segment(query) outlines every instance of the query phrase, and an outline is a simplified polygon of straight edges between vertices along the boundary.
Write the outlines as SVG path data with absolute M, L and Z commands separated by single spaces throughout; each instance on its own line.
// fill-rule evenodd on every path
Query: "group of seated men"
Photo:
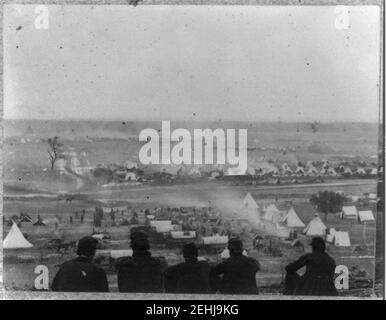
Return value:
M 218 292 L 226 294 L 258 294 L 255 276 L 260 267 L 257 260 L 243 255 L 243 244 L 241 240 L 233 238 L 229 240 L 228 246 L 230 257 L 212 268 L 207 261 L 198 259 L 198 249 L 194 243 L 185 244 L 183 250 L 184 262 L 169 267 L 163 257 L 155 257 L 151 256 L 149 240 L 146 233 L 142 231 L 136 231 L 130 236 L 133 255 L 117 259 L 116 265 L 119 292 L 158 293 L 204 293 Z M 85 237 L 78 241 L 77 253 L 78 257 L 62 264 L 53 281 L 52 286 L 52 291 L 73 292 L 108 292 L 109 288 L 106 274 L 104 270 L 92 262 L 96 251 L 97 241 L 92 237 Z
M 230 257 L 215 266 L 210 266 L 207 261 L 198 260 L 198 249 L 194 243 L 185 244 L 183 248 L 184 262 L 168 267 L 165 258 L 152 257 L 147 234 L 142 231 L 136 231 L 131 234 L 131 247 L 133 251 L 132 256 L 120 258 L 116 261 L 116 267 L 118 279 L 118 287 L 120 292 L 155 293 L 181 293 L 202 294 L 209 293 L 236 294 L 258 294 L 258 289 L 256 283 L 256 273 L 260 268 L 259 262 L 255 259 L 243 255 L 243 244 L 241 240 L 232 237 L 228 243 Z M 339 293 L 335 289 L 334 278 L 336 263 L 327 253 L 324 239 L 320 237 L 314 237 L 311 242 L 312 252 L 305 254 L 297 260 L 286 266 L 286 275 L 283 293 L 290 295 L 335 296 Z M 109 292 L 109 287 L 105 271 L 92 261 L 96 251 L 97 241 L 91 237 L 86 237 L 79 240 L 77 251 L 78 257 L 62 264 L 52 283 L 52 291 L 75 292 Z M 301 276 L 296 272 L 305 266 L 306 272 Z

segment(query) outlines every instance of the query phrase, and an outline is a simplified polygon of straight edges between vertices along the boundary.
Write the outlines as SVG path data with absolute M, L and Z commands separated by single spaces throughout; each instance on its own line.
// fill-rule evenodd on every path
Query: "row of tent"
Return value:
M 327 228 L 319 216 L 316 214 L 315 216 L 309 223 L 303 231 L 305 235 L 312 237 L 320 236 L 321 237 L 326 237 L 326 241 L 332 243 L 337 247 L 347 247 L 351 246 L 350 238 L 349 236 L 349 232 L 345 231 L 337 231 L 333 228 Z
M 341 165 L 336 168 L 331 167 L 327 160 L 319 170 L 310 162 L 305 166 L 297 165 L 292 167 L 285 163 L 278 167 L 271 163 L 265 162 L 261 163 L 257 165 L 253 168 L 249 167 L 246 171 L 242 173 L 238 172 L 234 172 L 234 168 L 229 168 L 227 174 L 228 175 L 246 174 L 249 175 L 264 175 L 268 174 L 277 175 L 286 175 L 309 176 L 337 176 L 340 174 L 350 175 L 354 175 L 354 174 L 363 176 L 368 174 L 371 175 L 377 175 L 377 168 L 366 169 L 362 167 L 358 167 L 357 169 L 353 170 L 349 166 L 345 166 Z
M 264 220 L 276 222 L 281 222 L 285 223 L 289 227 L 304 227 L 305 225 L 298 216 L 293 207 L 286 213 L 280 210 L 273 204 L 268 205 L 266 208 L 261 208 L 256 202 L 250 193 L 248 192 L 241 205 L 241 209 L 247 209 L 258 210 L 262 209 L 265 213 L 263 217 Z M 360 223 L 370 222 L 375 220 L 372 210 L 359 210 L 354 206 L 343 206 L 342 210 L 340 215 L 341 219 L 357 219 Z
M 354 169 L 349 166 L 340 165 L 334 169 L 328 161 L 324 161 L 323 166 L 315 166 L 311 160 L 305 166 L 297 164 L 293 164 L 283 163 L 280 167 L 274 164 L 266 161 L 256 163 L 254 166 L 250 166 L 245 170 L 233 167 L 227 167 L 224 165 L 219 164 L 215 165 L 172 165 L 151 165 L 146 168 L 142 168 L 147 174 L 152 173 L 162 173 L 181 176 L 181 175 L 201 177 L 202 176 L 208 176 L 215 177 L 224 175 L 231 176 L 246 175 L 255 176 L 274 175 L 281 176 L 279 175 L 291 176 L 289 175 L 317 177 L 318 176 L 338 176 L 339 174 L 352 175 L 377 175 L 377 168 L 368 168 L 358 167 Z
M 241 210 L 254 210 L 258 211 L 261 209 L 264 211 L 263 220 L 268 221 L 275 223 L 282 223 L 286 226 L 290 228 L 300 228 L 305 227 L 305 225 L 298 216 L 296 212 L 292 206 L 288 212 L 279 210 L 274 204 L 270 204 L 265 208 L 260 208 L 260 207 L 253 198 L 249 192 L 244 199 L 241 206 Z
M 359 210 L 354 206 L 343 206 L 342 209 L 341 216 L 340 214 L 341 219 L 353 219 L 357 220 L 361 223 L 372 222 L 370 221 L 375 221 L 375 219 L 372 211 L 370 210 L 365 210 L 361 211 Z
M 333 228 L 328 229 L 317 213 L 312 220 L 306 226 L 298 216 L 293 207 L 287 212 L 279 210 L 274 204 L 270 204 L 268 207 L 264 208 L 265 212 L 263 216 L 263 220 L 276 223 L 276 231 L 285 228 L 303 228 L 303 234 L 312 237 L 320 236 L 325 237 L 327 241 L 332 243 L 338 247 L 346 247 L 351 245 L 350 240 L 349 233 L 344 231 L 337 231 Z M 355 217 L 359 217 L 362 222 L 373 221 L 374 218 L 371 210 L 357 212 L 355 207 L 343 207 L 342 213 L 342 217 L 347 216 L 353 216 L 356 211 Z M 261 209 L 249 192 L 242 202 L 242 207 L 254 210 L 257 212 Z
M 176 225 L 173 225 L 171 220 L 150 220 L 150 226 L 154 228 L 157 232 L 162 233 L 170 233 L 171 238 L 180 240 L 185 239 L 195 239 L 197 236 L 196 231 L 184 231 L 176 230 Z M 229 241 L 227 236 L 221 236 L 217 234 L 215 235 L 206 237 L 202 237 L 203 243 L 207 245 L 212 245 L 225 244 Z
M 3 242 L 3 249 L 21 249 L 34 247 L 24 236 L 18 227 L 16 223 L 13 223 L 12 227 Z M 325 236 L 326 234 L 327 228 L 318 216 L 314 217 L 310 222 L 304 230 L 304 233 L 309 236 Z M 337 231 L 331 227 L 327 235 L 327 241 L 332 242 L 337 246 L 350 246 L 349 236 L 348 232 Z M 203 237 L 203 242 L 208 245 L 217 244 L 226 244 L 228 241 L 228 236 L 222 236 L 216 235 L 209 237 Z M 194 231 L 188 233 L 180 232 L 172 232 L 172 238 L 181 238 L 181 236 L 186 236 L 187 238 L 196 237 L 196 235 Z

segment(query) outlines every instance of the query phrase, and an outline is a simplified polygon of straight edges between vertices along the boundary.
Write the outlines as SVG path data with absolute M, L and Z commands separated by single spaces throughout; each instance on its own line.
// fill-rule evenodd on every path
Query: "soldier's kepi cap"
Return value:
M 326 249 L 326 245 L 324 239 L 321 237 L 313 237 L 311 241 L 310 246 L 312 246 L 313 250 L 320 251 L 324 251 Z
M 130 239 L 131 241 L 139 239 L 148 239 L 148 237 L 147 233 L 142 230 L 132 230 L 130 234 Z
M 313 237 L 310 243 L 308 244 L 311 246 L 324 245 L 325 243 L 324 239 L 321 237 Z
M 130 235 L 131 244 L 131 248 L 136 251 L 144 251 L 149 250 L 150 246 L 146 232 L 145 232 L 142 230 L 133 230 Z
M 235 249 L 241 249 L 243 248 L 243 244 L 241 240 L 237 238 L 231 238 L 230 240 L 229 238 L 228 245 L 229 250 L 230 248 Z
M 198 251 L 197 246 L 193 243 L 188 243 L 183 246 L 183 255 L 186 256 L 193 256 L 197 257 L 198 255 Z
M 78 241 L 77 252 L 77 254 L 80 255 L 89 256 L 93 256 L 95 253 L 98 242 L 98 240 L 97 240 L 91 236 L 87 236 L 82 238 Z

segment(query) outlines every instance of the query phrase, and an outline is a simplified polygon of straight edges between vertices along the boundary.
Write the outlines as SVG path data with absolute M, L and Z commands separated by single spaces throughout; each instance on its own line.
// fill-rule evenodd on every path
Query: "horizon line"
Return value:
M 314 123 L 316 122 L 321 124 L 334 123 L 352 123 L 381 124 L 381 121 L 369 121 L 361 120 L 357 121 L 353 120 L 338 120 L 340 121 L 333 120 L 329 121 L 311 120 L 298 120 L 300 121 L 292 120 L 251 120 L 215 119 L 199 120 L 201 119 L 142 119 L 144 118 L 137 119 L 133 118 L 129 119 L 121 118 L 96 118 L 92 119 L 78 118 L 49 119 L 29 118 L 2 118 L 1 121 L 51 121 L 74 122 L 159 122 L 163 121 L 178 122 L 238 122 L 261 123 Z

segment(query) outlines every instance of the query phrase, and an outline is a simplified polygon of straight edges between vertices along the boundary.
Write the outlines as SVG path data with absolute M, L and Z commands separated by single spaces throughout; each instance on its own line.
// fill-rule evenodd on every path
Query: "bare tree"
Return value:
M 62 148 L 63 144 L 59 142 L 59 137 L 55 136 L 54 138 L 49 138 L 48 141 L 49 147 L 48 152 L 50 160 L 51 168 L 52 171 L 53 169 L 55 164 L 58 159 L 62 157 Z

